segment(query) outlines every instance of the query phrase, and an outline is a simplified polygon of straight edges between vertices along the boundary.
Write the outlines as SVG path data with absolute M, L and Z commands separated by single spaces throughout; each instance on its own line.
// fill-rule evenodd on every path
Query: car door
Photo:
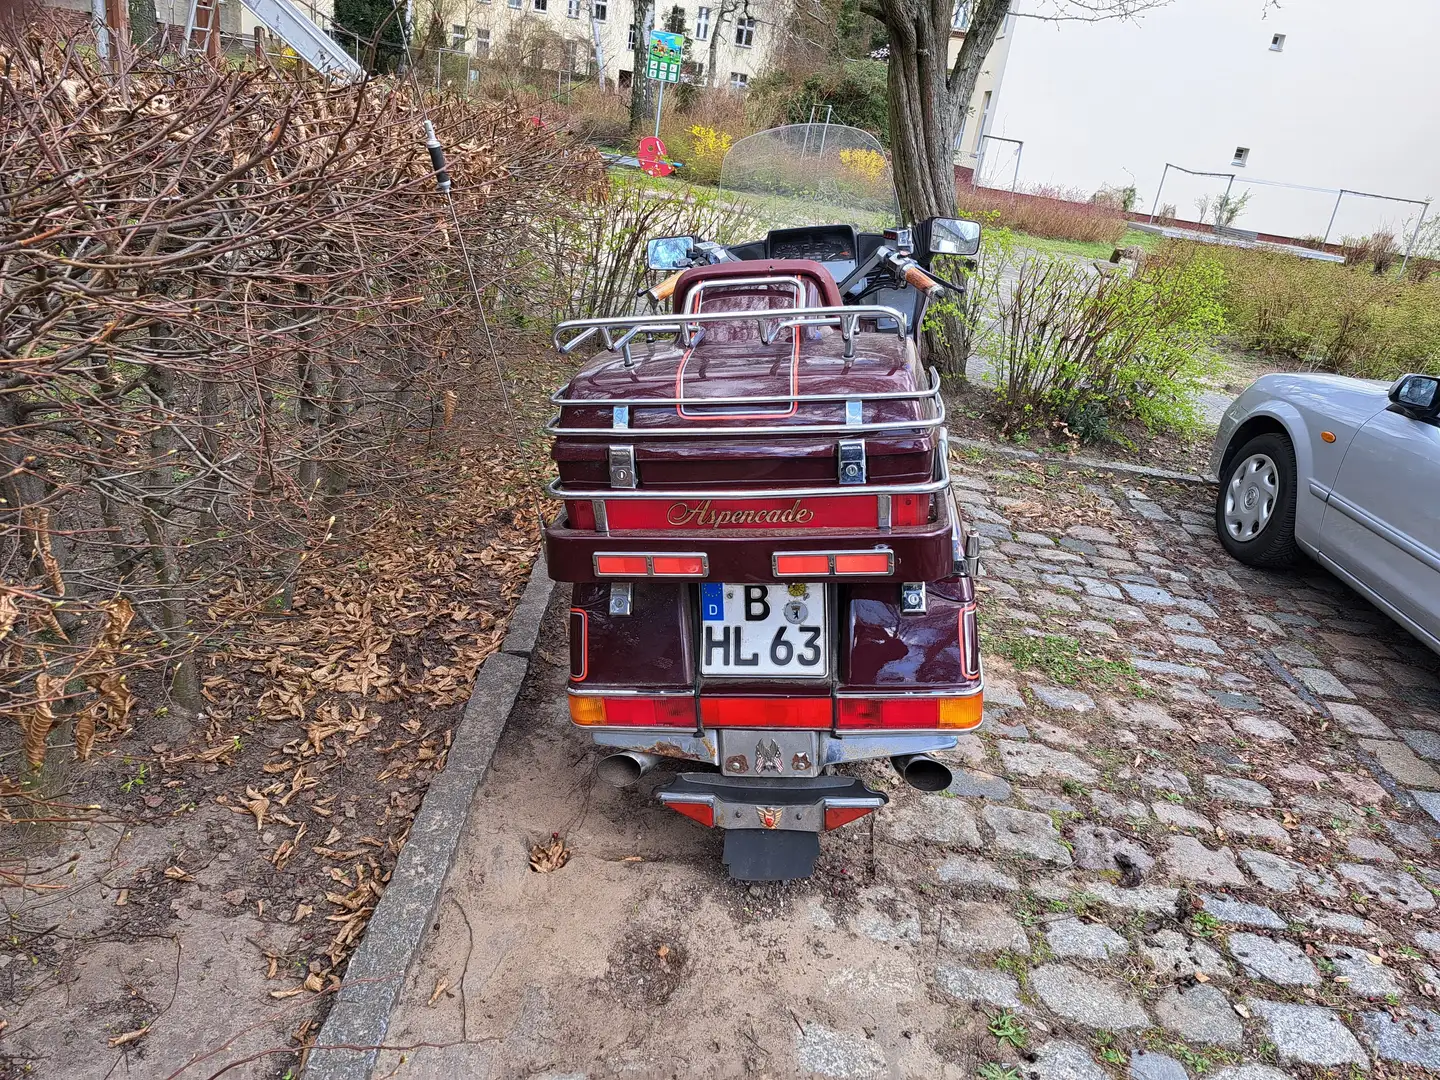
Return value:
M 1440 640 L 1440 426 L 1390 410 L 1377 413 L 1359 430 L 1346 454 L 1329 497 L 1322 525 L 1321 553 L 1434 638 Z

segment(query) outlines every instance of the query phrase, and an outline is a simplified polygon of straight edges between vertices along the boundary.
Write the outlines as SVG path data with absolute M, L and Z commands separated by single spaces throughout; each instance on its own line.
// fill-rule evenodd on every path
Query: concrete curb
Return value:
M 316 1046 L 349 1046 L 373 1048 L 362 1050 L 315 1050 L 304 1068 L 304 1080 L 368 1080 L 388 1031 L 391 1014 L 440 905 L 443 885 L 453 862 L 473 798 L 484 777 L 526 674 L 553 588 L 542 551 L 512 618 L 501 648 L 484 661 L 455 734 L 446 765 L 427 790 L 385 892 L 348 967 L 341 990 L 316 1040 Z
M 978 450 L 997 456 L 1032 461 L 1078 470 L 1094 470 L 1129 476 L 1157 479 L 1190 484 L 1211 485 L 1217 483 L 1216 479 L 1195 474 L 1127 463 L 1043 453 L 1016 447 L 1011 447 L 982 440 L 951 438 L 950 446 Z

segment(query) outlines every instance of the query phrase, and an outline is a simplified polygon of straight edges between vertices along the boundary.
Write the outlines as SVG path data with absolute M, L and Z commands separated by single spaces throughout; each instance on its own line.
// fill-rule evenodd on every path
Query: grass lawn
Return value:
M 1146 251 L 1154 251 L 1163 240 L 1161 236 L 1129 227 L 1117 246 L 1100 242 L 1089 242 L 1049 239 L 1021 233 L 1016 234 L 1018 241 L 1026 247 L 1038 251 L 1079 256 L 1084 258 L 1108 260 L 1115 247 L 1137 247 Z

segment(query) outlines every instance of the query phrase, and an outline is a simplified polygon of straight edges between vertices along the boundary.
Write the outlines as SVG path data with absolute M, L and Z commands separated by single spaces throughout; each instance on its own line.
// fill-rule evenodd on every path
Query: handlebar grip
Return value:
M 930 277 L 921 267 L 915 264 L 911 264 L 904 270 L 904 278 L 907 283 L 920 290 L 927 293 L 933 300 L 943 291 L 943 286 Z
M 673 295 L 677 284 L 684 271 L 680 271 L 675 273 L 647 291 L 646 295 L 653 301 L 657 303 L 668 301 Z

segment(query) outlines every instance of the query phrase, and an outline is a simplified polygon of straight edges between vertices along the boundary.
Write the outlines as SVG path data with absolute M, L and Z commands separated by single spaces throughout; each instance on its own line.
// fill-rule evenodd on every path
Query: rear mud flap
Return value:
M 820 850 L 819 833 L 757 829 L 730 829 L 725 831 L 723 859 L 732 878 L 743 881 L 782 881 L 808 878 L 813 874 L 815 862 Z

